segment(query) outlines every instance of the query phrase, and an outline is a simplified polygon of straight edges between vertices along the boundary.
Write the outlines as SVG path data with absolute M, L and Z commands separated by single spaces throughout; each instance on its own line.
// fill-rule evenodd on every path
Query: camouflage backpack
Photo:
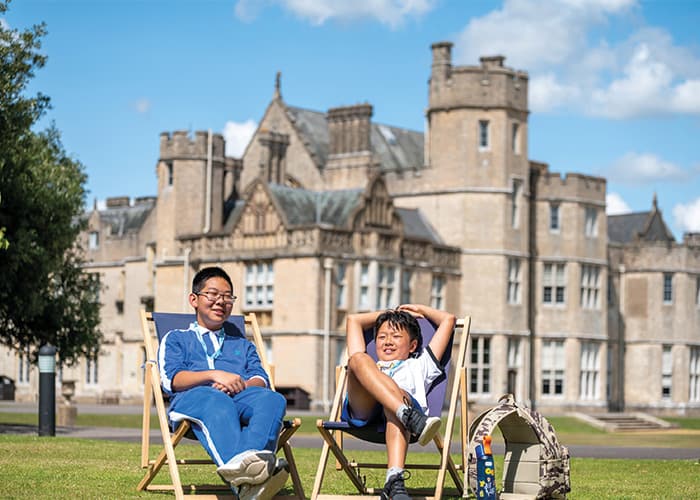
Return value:
M 469 484 L 472 490 L 476 492 L 476 463 L 475 448 L 477 444 L 482 443 L 484 436 L 491 434 L 498 425 L 505 442 L 505 457 L 501 485 L 501 496 L 507 498 L 508 493 L 523 495 L 538 499 L 564 499 L 570 490 L 570 478 L 569 453 L 567 448 L 559 443 L 553 428 L 546 419 L 537 412 L 515 402 L 511 393 L 501 397 L 498 405 L 480 414 L 472 423 L 469 430 L 469 447 L 468 468 Z

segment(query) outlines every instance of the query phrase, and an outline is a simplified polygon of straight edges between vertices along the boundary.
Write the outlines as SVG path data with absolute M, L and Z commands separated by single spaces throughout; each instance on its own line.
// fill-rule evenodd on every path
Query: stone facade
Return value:
M 225 157 L 223 136 L 209 132 L 161 134 L 157 166 L 158 192 L 154 198 L 109 200 L 106 209 L 90 211 L 83 241 L 90 260 L 85 270 L 102 276 L 102 329 L 106 339 L 96 359 L 63 371 L 62 378 L 77 380 L 76 400 L 138 402 L 142 393 L 144 355 L 141 340 L 138 310 L 188 311 L 186 299 L 193 274 L 204 265 L 220 265 L 230 273 L 239 297 L 233 311 L 257 313 L 278 387 L 307 391 L 313 408 L 326 408 L 333 393 L 334 369 L 344 346 L 344 323 L 347 312 L 395 306 L 403 302 L 421 302 L 473 317 L 468 378 L 470 399 L 479 406 L 492 406 L 504 392 L 541 409 L 594 411 L 640 409 L 681 414 L 700 413 L 700 235 L 687 235 L 682 243 L 675 242 L 655 204 L 648 213 L 605 217 L 606 179 L 573 173 L 562 175 L 528 158 L 528 74 L 505 67 L 503 56 L 483 57 L 478 66 L 452 66 L 451 43 L 434 44 L 425 134 L 372 122 L 373 106 L 366 103 L 319 112 L 290 106 L 283 100 L 278 79 L 272 99 L 241 159 Z M 0 372 L 17 380 L 23 358 L 9 353 L 0 360 Z M 19 377 L 17 399 L 35 399 L 37 376 Z

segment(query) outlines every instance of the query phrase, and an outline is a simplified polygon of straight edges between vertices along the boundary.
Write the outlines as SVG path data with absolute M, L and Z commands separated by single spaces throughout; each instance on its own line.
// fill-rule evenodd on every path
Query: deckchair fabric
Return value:
M 439 464 L 406 464 L 406 469 L 425 469 L 438 470 L 434 489 L 409 488 L 409 493 L 416 495 L 427 495 L 432 498 L 441 498 L 444 492 L 462 496 L 466 479 L 467 439 L 465 427 L 467 420 L 466 350 L 471 318 L 467 318 L 458 320 L 449 344 L 440 362 L 448 374 L 452 365 L 453 382 L 443 434 L 436 435 L 433 440 L 440 456 Z M 317 427 L 324 440 L 311 498 L 343 498 L 336 495 L 321 495 L 321 489 L 330 451 L 336 457 L 336 470 L 343 470 L 360 494 L 352 497 L 370 496 L 375 498 L 383 485 L 378 485 L 378 488 L 368 487 L 360 469 L 385 468 L 387 464 L 361 463 L 348 459 L 343 450 L 343 434 L 347 433 L 363 440 L 378 443 L 385 443 L 383 429 L 362 428 L 358 429 L 340 420 L 342 405 L 346 395 L 347 369 L 347 356 L 345 356 L 345 363 L 336 369 L 338 380 L 329 420 L 317 420 Z M 445 401 L 448 380 L 445 375 L 434 382 L 428 393 L 428 406 L 431 415 L 440 415 Z M 455 464 L 450 455 L 449 451 L 456 415 L 458 410 L 462 420 L 461 433 L 461 463 Z M 423 346 L 427 346 L 435 332 L 435 326 L 425 319 L 421 318 L 419 323 L 423 337 Z M 373 329 L 364 331 L 366 352 L 376 359 Z M 445 476 L 449 473 L 456 488 L 447 491 L 444 488 Z M 452 364 L 453 346 L 456 337 L 457 360 Z M 458 408 L 458 398 L 461 402 Z
M 142 327 L 147 358 L 145 371 L 141 466 L 148 470 L 137 487 L 137 491 L 173 491 L 178 499 L 183 498 L 185 488 L 199 497 L 220 498 L 234 497 L 228 486 L 222 483 L 201 485 L 183 485 L 180 479 L 179 466 L 188 465 L 213 464 L 212 460 L 194 459 L 183 459 L 175 456 L 175 448 L 185 436 L 194 438 L 190 422 L 186 420 L 171 425 L 167 416 L 156 357 L 158 344 L 169 331 L 175 329 L 186 329 L 195 319 L 195 314 L 167 313 L 147 313 L 142 311 Z M 270 386 L 274 391 L 274 382 L 271 368 L 264 355 L 263 342 L 255 315 L 251 313 L 244 316 L 231 316 L 223 326 L 227 334 L 237 336 L 246 336 L 246 325 L 258 352 L 262 364 L 270 379 Z M 301 424 L 300 419 L 284 420 L 278 441 L 278 450 L 282 449 L 290 468 L 290 473 L 296 498 L 304 498 L 304 494 L 289 440 Z M 150 434 L 150 415 L 152 403 L 155 403 L 163 444 L 163 448 L 155 460 L 149 460 Z M 168 465 L 171 484 L 151 484 L 164 464 Z M 202 495 L 197 493 L 221 491 L 228 494 Z

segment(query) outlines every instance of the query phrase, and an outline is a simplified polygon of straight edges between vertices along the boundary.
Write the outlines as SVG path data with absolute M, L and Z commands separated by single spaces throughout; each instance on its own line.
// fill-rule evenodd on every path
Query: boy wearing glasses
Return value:
M 235 298 L 232 283 L 227 273 L 219 267 L 206 267 L 194 276 L 189 302 L 196 312 L 196 321 L 186 330 L 172 330 L 166 334 L 159 345 L 158 359 L 163 388 L 171 397 L 169 417 L 174 423 L 186 419 L 193 422 L 194 433 L 218 467 L 217 471 L 241 499 L 271 499 L 284 484 L 288 476 L 288 467 L 285 461 L 276 457 L 276 445 L 286 407 L 286 401 L 282 395 L 270 390 L 268 377 L 262 366 L 254 344 L 243 337 L 225 334 L 223 326 L 231 314 Z

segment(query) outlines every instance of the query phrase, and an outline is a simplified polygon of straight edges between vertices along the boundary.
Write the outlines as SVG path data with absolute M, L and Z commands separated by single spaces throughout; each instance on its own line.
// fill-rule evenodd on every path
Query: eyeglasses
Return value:
M 223 303 L 229 305 L 233 304 L 238 297 L 226 292 L 221 292 L 213 290 L 208 290 L 203 292 L 192 292 L 196 295 L 205 297 L 205 299 L 211 303 L 215 303 L 220 299 L 222 299 Z

